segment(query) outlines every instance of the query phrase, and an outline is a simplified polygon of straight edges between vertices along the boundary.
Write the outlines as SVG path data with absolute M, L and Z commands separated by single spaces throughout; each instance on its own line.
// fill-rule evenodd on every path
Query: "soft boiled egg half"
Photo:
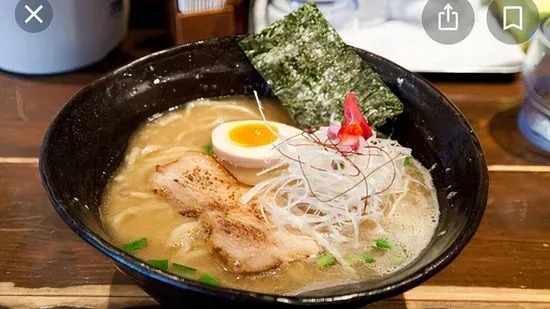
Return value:
M 245 120 L 243 121 L 235 121 L 223 123 L 214 129 L 211 136 L 212 144 L 212 150 L 221 163 L 240 181 L 250 185 L 254 185 L 270 175 L 259 177 L 257 173 L 266 168 L 276 163 L 269 159 L 277 151 L 274 147 L 283 139 L 292 137 L 302 133 L 300 129 L 278 122 L 268 122 L 269 126 L 262 120 Z
M 302 131 L 294 127 L 282 123 L 274 122 L 268 122 L 269 126 L 262 120 L 247 120 L 243 121 L 235 121 L 223 123 L 214 129 L 211 136 L 213 151 L 217 157 L 236 166 L 248 168 L 264 168 L 269 167 L 272 163 L 267 161 L 275 152 L 274 146 L 280 143 L 280 138 L 289 138 L 300 134 Z

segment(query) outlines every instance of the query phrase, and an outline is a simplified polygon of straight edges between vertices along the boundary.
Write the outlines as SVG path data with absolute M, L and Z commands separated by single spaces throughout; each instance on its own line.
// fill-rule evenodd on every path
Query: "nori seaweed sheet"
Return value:
M 302 128 L 313 128 L 327 124 L 332 112 L 342 120 L 344 97 L 351 91 L 356 91 L 361 109 L 371 125 L 375 127 L 380 126 L 403 111 L 403 105 L 381 79 L 359 56 L 352 47 L 344 42 L 313 2 L 308 2 L 284 18 L 275 22 L 257 34 L 247 36 L 239 42 L 241 47 L 257 71 L 262 75 L 295 122 Z

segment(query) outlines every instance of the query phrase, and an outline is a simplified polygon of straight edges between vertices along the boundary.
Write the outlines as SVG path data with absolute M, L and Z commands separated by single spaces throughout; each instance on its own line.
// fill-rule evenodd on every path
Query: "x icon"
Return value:
M 25 9 L 31 14 L 25 21 L 26 24 L 30 22 L 32 19 L 36 19 L 38 22 L 42 24 L 43 22 L 43 21 L 38 15 L 39 12 L 43 9 L 43 5 L 41 5 L 34 11 L 27 5 L 25 5 Z

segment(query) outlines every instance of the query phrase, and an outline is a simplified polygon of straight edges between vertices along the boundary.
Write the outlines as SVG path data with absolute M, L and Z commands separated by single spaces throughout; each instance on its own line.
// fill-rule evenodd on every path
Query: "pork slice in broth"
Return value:
M 302 259 L 318 253 L 321 247 L 310 237 L 280 230 L 264 221 L 259 211 L 257 200 L 253 199 L 245 205 L 239 203 L 239 198 L 251 188 L 239 182 L 213 158 L 203 153 L 190 152 L 177 161 L 163 166 L 158 166 L 153 178 L 156 193 L 166 197 L 180 214 L 197 218 L 208 233 L 207 241 L 210 251 L 218 256 L 229 271 L 240 273 L 253 273 L 265 271 L 277 267 L 283 263 Z

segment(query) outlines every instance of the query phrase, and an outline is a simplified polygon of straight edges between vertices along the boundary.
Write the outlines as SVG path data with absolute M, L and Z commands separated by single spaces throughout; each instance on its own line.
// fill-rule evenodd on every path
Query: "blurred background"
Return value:
M 13 9 L 20 0 L 3 0 L 0 6 L 0 37 L 12 43 L 0 46 L 0 69 L 23 74 L 45 74 L 71 71 L 99 61 L 115 48 L 136 56 L 172 46 L 198 40 L 256 32 L 294 10 L 307 0 L 77 0 L 48 0 L 53 7 L 55 20 L 48 30 L 31 35 L 21 35 L 21 30 L 11 22 Z M 422 11 L 428 0 L 316 0 L 319 7 L 348 44 L 365 49 L 390 59 L 412 71 L 427 73 L 491 73 L 506 74 L 520 72 L 528 44 L 511 45 L 499 42 L 488 29 L 487 8 L 490 0 L 460 0 L 469 2 L 476 15 L 475 23 L 471 32 L 465 40 L 455 45 L 443 45 L 432 40 L 422 28 Z M 550 13 L 550 0 L 535 0 L 541 19 Z M 520 33 L 511 33 L 520 41 L 524 41 Z M 501 16 L 492 13 L 497 24 Z M 504 3 L 511 0 L 495 0 Z

